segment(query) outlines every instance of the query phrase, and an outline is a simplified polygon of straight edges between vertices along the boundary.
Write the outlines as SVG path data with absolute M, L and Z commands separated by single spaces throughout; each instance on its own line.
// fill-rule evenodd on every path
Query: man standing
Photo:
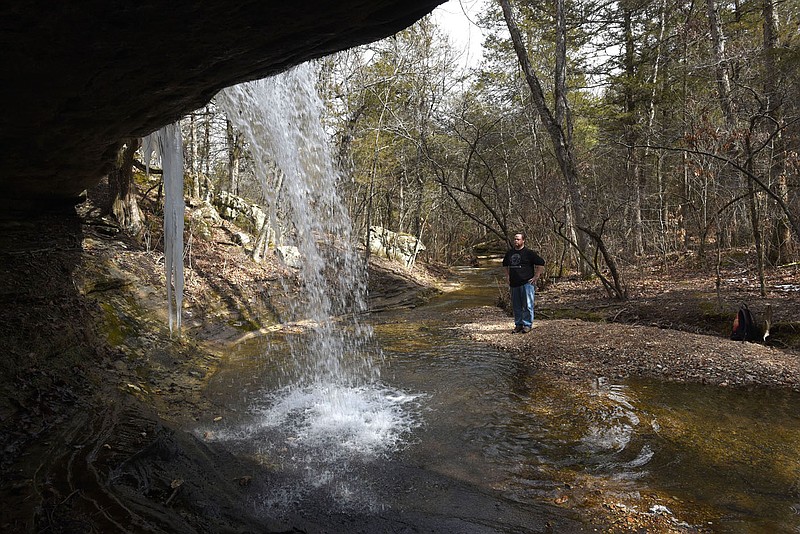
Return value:
M 525 247 L 525 241 L 526 237 L 524 233 L 517 233 L 514 237 L 513 248 L 509 249 L 504 258 L 502 263 L 508 275 L 511 299 L 514 315 L 515 327 L 511 333 L 526 333 L 530 332 L 534 317 L 535 285 L 544 271 L 544 260 L 535 252 Z

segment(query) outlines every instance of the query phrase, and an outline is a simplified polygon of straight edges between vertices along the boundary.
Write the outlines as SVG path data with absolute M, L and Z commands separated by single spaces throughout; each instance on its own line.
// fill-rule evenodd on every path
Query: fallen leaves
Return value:
M 757 344 L 736 342 L 721 337 L 643 326 L 583 321 L 570 319 L 536 320 L 533 332 L 525 337 L 508 334 L 510 321 L 499 308 L 487 307 L 459 310 L 457 317 L 465 322 L 459 328 L 471 338 L 519 355 L 535 369 L 549 372 L 561 377 L 575 379 L 639 376 L 673 381 L 706 383 L 726 387 L 764 386 L 800 390 L 800 360 L 795 353 Z

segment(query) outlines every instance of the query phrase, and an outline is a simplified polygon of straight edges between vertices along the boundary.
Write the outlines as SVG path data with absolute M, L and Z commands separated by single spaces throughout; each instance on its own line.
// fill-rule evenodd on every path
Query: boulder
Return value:
M 241 197 L 237 196 L 225 191 L 218 191 L 213 198 L 213 202 L 219 211 L 221 217 L 234 223 L 256 236 L 262 228 L 266 219 L 266 215 L 262 208 L 255 204 L 249 202 Z
M 222 220 L 216 209 L 208 201 L 203 201 L 196 207 L 194 207 L 190 213 L 190 227 L 195 234 L 206 240 L 210 240 L 213 235 L 213 228 L 220 226 L 222 224 Z
M 232 237 L 234 243 L 243 247 L 247 247 L 252 243 L 252 239 L 248 233 L 242 232 L 235 232 Z
M 412 267 L 419 252 L 426 250 L 426 246 L 414 236 L 406 233 L 399 233 L 377 226 L 370 226 L 369 241 L 370 252 L 379 256 L 402 262 L 407 267 Z
M 275 252 L 279 258 L 286 266 L 297 269 L 301 268 L 302 264 L 302 259 L 298 248 L 294 246 L 277 246 Z

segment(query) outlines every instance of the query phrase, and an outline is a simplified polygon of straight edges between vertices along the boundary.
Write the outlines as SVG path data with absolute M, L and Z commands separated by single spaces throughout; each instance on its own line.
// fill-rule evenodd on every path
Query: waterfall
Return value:
M 290 354 L 285 375 L 292 382 L 252 400 L 253 420 L 242 427 L 213 431 L 214 439 L 253 444 L 260 455 L 282 462 L 283 469 L 299 479 L 300 487 L 276 487 L 274 495 L 265 497 L 264 505 L 278 511 L 301 497 L 310 498 L 309 487 L 334 495 L 336 502 L 370 501 L 361 495 L 365 482 L 354 480 L 353 463 L 369 462 L 401 447 L 407 433 L 418 423 L 413 409 L 415 396 L 380 385 L 377 363 L 383 356 L 373 340 L 371 328 L 360 320 L 367 308 L 366 269 L 353 237 L 350 218 L 337 190 L 340 177 L 333 162 L 321 119 L 324 106 L 315 89 L 316 74 L 311 64 L 304 64 L 280 75 L 227 88 L 217 95 L 216 101 L 249 144 L 271 223 L 284 241 L 276 244 L 298 247 L 302 263 L 298 271 L 300 286 L 285 289 L 299 294 L 292 314 L 308 326 L 301 335 L 286 335 Z
M 304 64 L 281 75 L 228 88 L 217 95 L 216 101 L 237 129 L 244 134 L 254 159 L 272 224 L 280 227 L 288 245 L 297 246 L 303 263 L 299 270 L 301 286 L 294 314 L 306 320 L 311 326 L 308 337 L 298 346 L 293 347 L 293 360 L 300 372 L 294 374 L 309 383 L 330 382 L 353 385 L 376 379 L 371 350 L 365 348 L 370 338 L 370 331 L 359 322 L 359 315 L 366 310 L 366 275 L 351 235 L 351 221 L 337 190 L 339 176 L 330 156 L 326 134 L 321 123 L 323 104 L 316 91 L 314 70 L 310 64 Z M 282 175 L 275 180 L 275 166 Z
M 360 320 L 367 308 L 366 269 L 357 249 L 348 214 L 337 190 L 340 178 L 330 153 L 322 121 L 323 103 L 316 92 L 314 68 L 308 63 L 277 76 L 224 89 L 216 100 L 236 128 L 246 136 L 261 185 L 270 223 L 280 230 L 281 245 L 297 246 L 302 264 L 298 270 L 299 288 L 284 280 L 284 289 L 296 297 L 292 317 L 306 327 L 301 334 L 286 335 L 289 354 L 284 374 L 289 383 L 252 399 L 252 422 L 228 430 L 215 428 L 214 439 L 253 444 L 262 456 L 283 459 L 284 468 L 299 484 L 274 488 L 276 493 L 264 497 L 264 505 L 279 513 L 302 495 L 310 498 L 309 487 L 327 493 L 345 507 L 378 507 L 365 492 L 368 485 L 354 477 L 352 466 L 377 459 L 403 446 L 408 433 L 419 424 L 415 409 L 417 396 L 381 385 L 377 362 L 383 355 L 373 340 L 371 328 Z M 160 160 L 164 174 L 165 191 L 164 224 L 166 277 L 171 331 L 180 331 L 183 284 L 183 163 L 180 127 L 174 123 L 146 137 L 143 146 L 145 161 Z

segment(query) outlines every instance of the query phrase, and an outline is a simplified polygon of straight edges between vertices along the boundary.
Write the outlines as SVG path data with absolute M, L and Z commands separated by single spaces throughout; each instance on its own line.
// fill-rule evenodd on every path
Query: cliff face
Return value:
M 5 78 L 6 107 L 0 117 L 0 196 L 10 206 L 36 205 L 44 200 L 67 200 L 98 181 L 107 171 L 125 137 L 143 136 L 208 102 L 221 88 L 274 74 L 305 61 L 396 33 L 422 17 L 444 0 L 299 0 L 291 3 L 274 0 L 175 0 L 171 1 L 81 0 L 66 2 L 10 0 L 0 3 L 0 70 Z

